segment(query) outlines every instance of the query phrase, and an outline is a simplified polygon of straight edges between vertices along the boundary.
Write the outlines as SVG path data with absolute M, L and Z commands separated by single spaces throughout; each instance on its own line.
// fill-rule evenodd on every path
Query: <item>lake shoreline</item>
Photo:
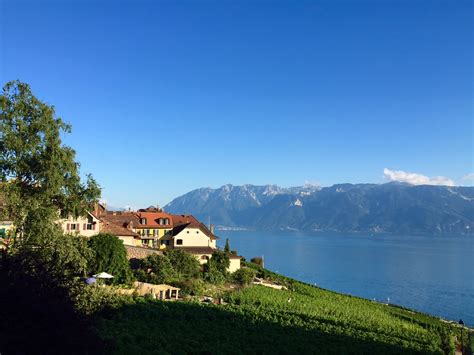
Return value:
M 474 327 L 474 285 L 466 281 L 474 279 L 474 272 L 469 266 L 470 255 L 474 249 L 474 240 L 461 235 L 444 238 L 421 235 L 422 236 L 384 234 L 384 237 L 375 238 L 368 234 L 358 233 L 321 233 L 236 231 L 219 232 L 223 244 L 228 237 L 232 247 L 249 260 L 253 257 L 264 255 L 265 267 L 294 279 L 332 291 L 383 303 L 388 303 L 415 310 L 447 320 L 463 318 L 467 324 Z

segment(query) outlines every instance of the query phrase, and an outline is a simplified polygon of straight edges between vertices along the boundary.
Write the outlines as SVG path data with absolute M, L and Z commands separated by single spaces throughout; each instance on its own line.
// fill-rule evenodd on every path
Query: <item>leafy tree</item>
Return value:
M 62 144 L 61 133 L 70 133 L 71 127 L 55 114 L 54 107 L 46 104 L 35 97 L 27 84 L 17 81 L 11 81 L 6 84 L 0 97 L 0 180 L 1 194 L 5 197 L 6 206 L 3 211 L 13 221 L 16 228 L 14 237 L 30 244 L 37 244 L 40 240 L 49 236 L 55 227 L 54 222 L 60 217 L 83 215 L 100 196 L 100 187 L 89 174 L 85 183 L 81 182 L 79 174 L 79 164 L 75 160 L 75 153 L 73 149 Z
M 261 267 L 263 267 L 263 258 L 261 257 L 255 257 L 251 259 L 251 263 L 253 263 Z
M 177 278 L 177 274 L 172 265 L 169 258 L 165 255 L 154 254 L 149 256 L 143 260 L 140 268 L 145 274 L 145 282 L 148 282 L 156 284 L 164 283 L 168 283 Z
M 226 252 L 220 251 L 215 251 L 212 255 L 209 261 L 204 266 L 204 270 L 203 277 L 205 281 L 215 284 L 220 284 L 225 281 L 228 274 L 227 269 L 230 264 L 229 256 Z
M 172 249 L 165 252 L 165 254 L 169 259 L 172 266 L 176 273 L 178 280 L 189 279 L 198 277 L 200 272 L 200 265 L 198 260 L 192 255 L 184 251 L 176 249 Z
M 93 253 L 89 263 L 89 271 L 93 273 L 107 272 L 115 277 L 111 279 L 111 283 L 118 284 L 122 283 L 127 284 L 132 281 L 132 273 L 128 262 L 126 250 L 121 240 L 112 234 L 101 233 L 90 238 L 89 245 Z
M 226 238 L 226 243 L 224 249 L 225 253 L 229 254 L 231 252 L 230 249 L 229 240 L 230 239 Z
M 84 184 L 79 177 L 79 165 L 75 160 L 75 152 L 61 143 L 61 133 L 70 133 L 70 127 L 55 115 L 54 108 L 38 100 L 32 93 L 28 85 L 16 80 L 5 84 L 0 97 L 0 218 L 7 218 L 13 221 L 15 227 L 5 244 L 7 248 L 0 255 L 0 282 L 7 307 L 0 307 L 0 333 L 7 342 L 0 341 L 0 347 L 7 352 L 29 353 L 41 348 L 46 352 L 57 353 L 66 349 L 75 349 L 81 353 L 98 352 L 83 349 L 85 337 L 92 340 L 92 335 L 85 331 L 87 326 L 75 311 L 71 298 L 72 290 L 81 290 L 79 277 L 85 275 L 91 252 L 85 239 L 64 236 L 61 229 L 56 223 L 59 217 L 82 215 L 100 197 L 100 188 L 90 175 Z
M 227 272 L 228 267 L 230 266 L 230 262 L 229 255 L 225 252 L 215 250 L 207 264 L 210 270 L 214 269 L 225 275 Z

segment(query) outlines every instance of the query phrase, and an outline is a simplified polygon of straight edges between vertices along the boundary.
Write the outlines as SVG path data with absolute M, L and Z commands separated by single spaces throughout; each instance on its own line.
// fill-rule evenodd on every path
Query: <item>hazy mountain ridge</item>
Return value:
M 262 230 L 280 230 L 285 229 L 354 232 L 422 233 L 443 234 L 474 234 L 474 187 L 456 187 L 423 185 L 415 186 L 399 183 L 385 184 L 339 184 L 322 188 L 311 185 L 299 187 L 284 188 L 274 185 L 266 185 L 262 186 L 246 185 L 241 186 L 225 185 L 217 189 L 207 188 L 196 189 L 175 199 L 165 206 L 165 210 L 174 213 L 185 213 L 192 214 L 207 223 L 210 219 L 213 224 L 224 227 L 257 229 Z

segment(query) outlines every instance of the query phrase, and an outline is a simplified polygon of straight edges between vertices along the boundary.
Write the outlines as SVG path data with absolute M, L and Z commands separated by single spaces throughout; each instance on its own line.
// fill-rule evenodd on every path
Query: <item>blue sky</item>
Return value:
M 0 82 L 18 79 L 29 83 L 38 98 L 55 105 L 58 115 L 73 125 L 73 133 L 64 140 L 75 149 L 84 173 L 92 173 L 103 187 L 103 197 L 114 206 L 164 204 L 173 198 L 194 188 L 227 184 L 278 184 L 284 186 L 301 185 L 308 181 L 326 185 L 344 182 L 383 182 L 393 179 L 410 181 L 412 173 L 436 183 L 436 176 L 443 176 L 456 184 L 472 184 L 465 176 L 473 172 L 473 10 L 471 1 L 401 0 L 355 1 L 43 1 L 2 0 L 0 4 Z

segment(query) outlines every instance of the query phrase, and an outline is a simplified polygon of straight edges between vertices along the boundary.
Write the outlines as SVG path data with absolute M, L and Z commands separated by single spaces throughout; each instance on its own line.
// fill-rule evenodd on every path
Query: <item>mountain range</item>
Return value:
M 421 185 L 417 186 L 401 183 L 392 182 L 383 184 L 339 184 L 323 188 L 313 185 L 285 188 L 274 185 L 257 186 L 253 185 L 234 186 L 229 184 L 216 189 L 210 188 L 199 188 L 176 198 L 164 207 L 167 212 L 183 214 L 192 214 L 206 223 L 210 221 L 219 228 L 263 230 L 285 230 L 390 233 L 468 234 L 474 236 L 474 187 L 459 187 Z

